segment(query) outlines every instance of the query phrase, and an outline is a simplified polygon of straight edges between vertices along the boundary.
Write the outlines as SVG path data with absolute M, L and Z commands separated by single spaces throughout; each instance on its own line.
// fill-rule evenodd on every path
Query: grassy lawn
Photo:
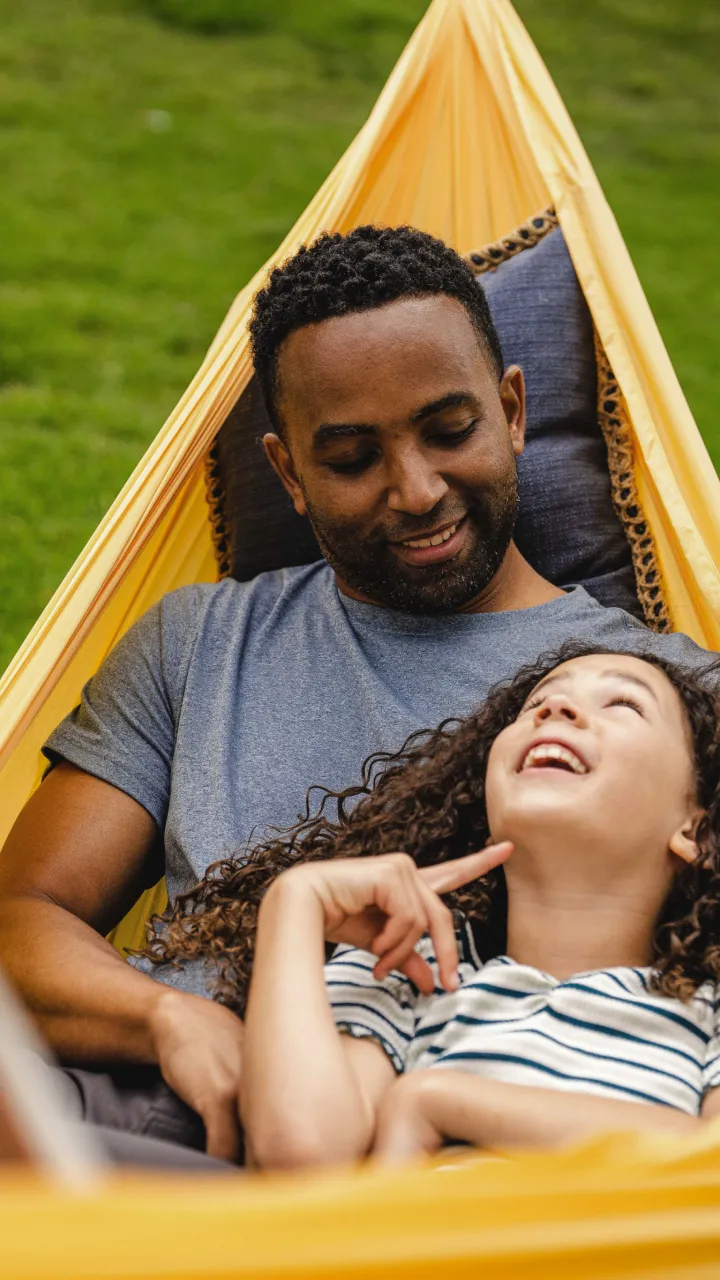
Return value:
M 281 239 L 359 127 L 425 4 L 423 0 L 63 0 L 0 1 L 0 669 L 10 657 L 188 382 L 233 295 Z M 519 0 L 518 7 L 559 85 L 616 211 L 678 372 L 716 463 L 720 463 L 720 440 L 713 395 L 720 324 L 720 157 L 718 153 L 720 14 L 715 0 Z

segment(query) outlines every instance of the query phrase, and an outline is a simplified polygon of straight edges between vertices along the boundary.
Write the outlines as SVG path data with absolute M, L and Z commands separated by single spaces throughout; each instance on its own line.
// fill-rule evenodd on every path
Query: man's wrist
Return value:
M 155 1063 L 159 1061 L 161 1045 L 172 1029 L 182 1017 L 186 1001 L 190 998 L 189 994 L 157 982 L 158 991 L 145 1003 L 142 1020 Z

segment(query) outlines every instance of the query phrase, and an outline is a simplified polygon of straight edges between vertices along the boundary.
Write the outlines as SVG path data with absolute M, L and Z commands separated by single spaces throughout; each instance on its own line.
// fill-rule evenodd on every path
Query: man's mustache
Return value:
M 469 514 L 467 508 L 461 511 L 445 511 L 439 510 L 429 513 L 423 517 L 419 517 L 411 523 L 406 520 L 401 525 L 385 526 L 379 532 L 383 541 L 398 542 L 414 539 L 422 535 L 445 526 L 458 523 Z

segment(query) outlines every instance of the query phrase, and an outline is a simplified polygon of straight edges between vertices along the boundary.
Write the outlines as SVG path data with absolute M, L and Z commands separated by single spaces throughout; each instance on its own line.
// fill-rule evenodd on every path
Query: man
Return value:
M 267 455 L 301 514 L 309 516 L 326 560 L 310 567 L 262 575 L 252 583 L 193 586 L 173 594 L 154 607 L 118 645 L 84 692 L 82 706 L 53 733 L 45 752 L 54 767 L 19 818 L 0 861 L 0 956 L 59 1057 L 68 1063 L 134 1065 L 143 1081 L 155 1071 L 154 1099 L 168 1086 L 203 1120 L 210 1154 L 232 1158 L 238 1149 L 237 1098 L 242 1046 L 240 1020 L 211 1000 L 212 973 L 129 966 L 103 938 L 144 888 L 166 872 L 171 899 L 191 886 L 212 862 L 236 852 L 267 826 L 293 823 L 312 783 L 341 788 L 357 779 L 362 760 L 373 750 L 396 749 L 410 731 L 471 711 L 497 681 L 573 636 L 620 648 L 656 649 L 694 665 L 704 655 L 684 636 L 655 637 L 619 610 L 605 610 L 579 588 L 565 594 L 534 572 L 511 541 L 517 505 L 516 459 L 524 445 L 524 384 L 519 367 L 505 368 L 484 295 L 459 257 L 442 243 L 411 229 L 366 228 L 322 238 L 275 272 L 257 298 L 252 330 L 255 365 L 275 431 L 264 439 Z

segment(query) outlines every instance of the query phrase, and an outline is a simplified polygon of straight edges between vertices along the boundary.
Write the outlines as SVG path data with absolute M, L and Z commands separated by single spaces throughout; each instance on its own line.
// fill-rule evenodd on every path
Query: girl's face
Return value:
M 698 854 L 693 838 L 698 812 L 690 735 L 682 703 L 664 672 L 638 658 L 616 655 L 590 655 L 561 664 L 536 686 L 517 719 L 497 737 L 489 757 L 486 791 L 489 825 L 493 840 L 514 840 L 516 850 L 538 848 L 580 855 L 600 853 L 611 862 L 665 858 L 671 852 L 690 862 Z

